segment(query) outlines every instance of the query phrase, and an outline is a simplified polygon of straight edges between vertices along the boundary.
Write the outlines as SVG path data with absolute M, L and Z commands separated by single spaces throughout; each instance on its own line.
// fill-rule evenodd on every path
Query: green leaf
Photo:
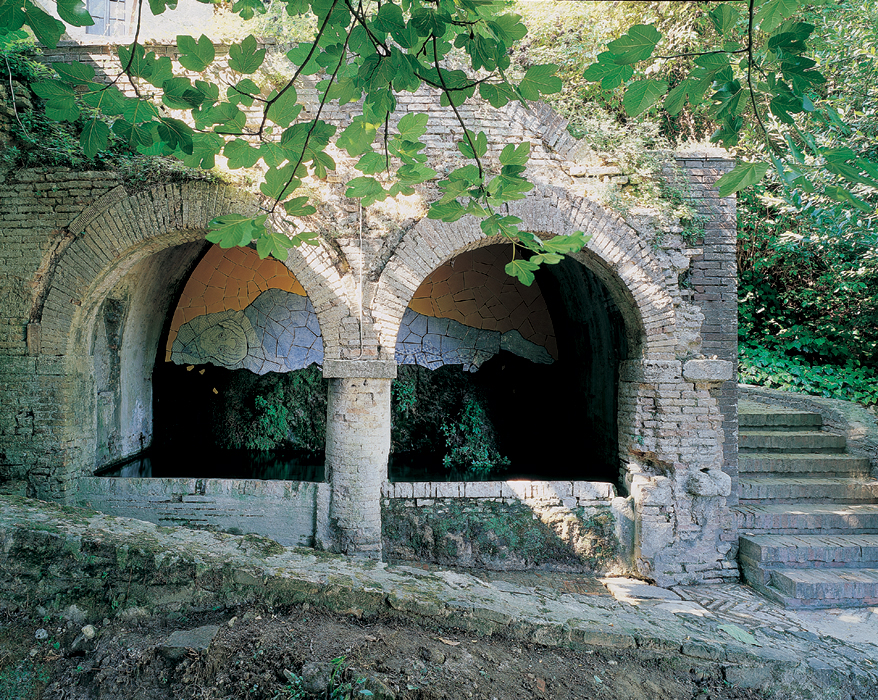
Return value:
M 558 235 L 551 239 L 542 242 L 542 246 L 546 251 L 561 254 L 576 252 L 582 249 L 591 238 L 591 234 L 586 235 L 581 231 L 568 235 Z
M 664 107 L 670 116 L 677 116 L 682 110 L 687 100 L 689 90 L 691 86 L 691 80 L 687 79 L 668 92 L 664 102 Z
M 23 9 L 26 23 L 33 31 L 39 42 L 50 48 L 55 48 L 65 30 L 65 25 L 29 1 L 26 1 Z
M 445 202 L 436 202 L 431 205 L 428 214 L 428 218 L 448 222 L 453 222 L 458 220 L 466 214 L 467 210 L 456 200 Z
M 336 143 L 338 147 L 347 151 L 348 155 L 352 156 L 357 156 L 372 150 L 372 144 L 377 133 L 378 124 L 370 123 L 365 115 L 359 115 L 354 117 L 351 123 L 339 136 Z
M 600 62 L 590 65 L 585 71 L 583 76 L 586 81 L 593 82 L 600 81 L 602 89 L 607 90 L 615 89 L 625 83 L 633 76 L 634 71 L 633 66 L 599 61 Z
M 487 24 L 497 38 L 505 44 L 509 46 L 522 39 L 527 33 L 527 28 L 521 21 L 521 15 L 515 14 L 505 14 L 488 21 Z
M 215 158 L 221 151 L 225 142 L 222 137 L 216 134 L 206 133 L 197 133 L 193 135 L 193 152 L 190 156 L 179 151 L 175 154 L 183 163 L 189 167 L 208 169 L 214 168 L 216 163 Z
M 283 234 L 272 231 L 267 231 L 257 239 L 257 252 L 261 259 L 265 259 L 270 255 L 279 260 L 285 260 L 288 256 L 288 249 L 297 245 L 290 238 Z
M 411 164 L 400 167 L 397 171 L 396 175 L 400 182 L 405 185 L 410 185 L 419 184 L 435 177 L 437 173 L 434 169 L 428 167 L 420 164 Z
M 488 141 L 485 132 L 480 132 L 477 136 L 467 129 L 467 134 L 469 138 L 462 139 L 458 144 L 458 148 L 464 156 L 471 159 L 477 157 L 482 158 L 487 152 Z
M 162 118 L 159 123 L 158 128 L 158 134 L 161 140 L 174 150 L 179 149 L 186 154 L 192 154 L 193 150 L 192 129 L 185 123 L 177 119 L 171 118 Z
M 233 169 L 246 168 L 253 167 L 260 158 L 260 149 L 252 147 L 247 141 L 240 139 L 235 139 L 226 143 L 223 149 L 223 154 L 228 160 L 228 168 Z
M 69 63 L 62 63 L 60 62 L 53 64 L 53 67 L 63 80 L 73 84 L 80 84 L 88 82 L 94 78 L 95 70 L 93 66 L 76 61 Z
M 551 94 L 560 92 L 563 86 L 561 79 L 555 76 L 558 67 L 551 64 L 531 66 L 527 71 L 524 77 L 518 85 L 518 90 L 524 99 L 533 101 L 540 99 L 540 94 Z
M 515 98 L 515 93 L 511 86 L 506 83 L 495 84 L 484 82 L 479 87 L 480 96 L 487 101 L 494 107 L 499 109 L 507 104 Z
M 653 25 L 635 25 L 630 28 L 627 34 L 611 42 L 607 46 L 608 50 L 613 54 L 616 64 L 631 64 L 649 58 L 662 36 Z
M 289 216 L 308 216 L 317 212 L 316 208 L 308 203 L 308 196 L 302 196 L 300 197 L 296 197 L 284 203 L 284 208 Z
M 6 38 L 12 38 L 13 33 L 18 33 L 25 21 L 26 17 L 22 5 L 21 0 L 2 0 L 0 3 L 0 25 Z M 29 38 L 29 34 L 25 33 L 23 36 L 18 36 L 19 39 Z
M 125 102 L 123 113 L 124 119 L 131 124 L 135 124 L 151 120 L 160 117 L 159 110 L 154 104 L 147 100 L 137 98 L 133 98 Z
M 216 218 L 210 221 L 208 225 L 209 231 L 205 238 L 210 242 L 217 244 L 224 248 L 247 245 L 255 238 L 259 238 L 265 230 L 264 225 L 268 215 L 262 215 L 258 217 L 248 217 L 238 214 L 228 214 Z
M 853 194 L 848 190 L 842 187 L 836 186 L 825 186 L 823 191 L 826 196 L 836 201 L 843 203 L 851 204 L 864 213 L 871 213 L 872 209 L 871 205 Z
M 236 72 L 244 74 L 250 74 L 256 72 L 263 63 L 266 53 L 265 49 L 258 49 L 258 44 L 256 38 L 251 34 L 246 37 L 240 44 L 231 44 L 229 48 L 229 67 Z
M 629 116 L 634 117 L 639 115 L 656 104 L 666 94 L 669 84 L 665 81 L 648 79 L 650 80 L 639 80 L 632 83 L 626 91 L 622 101 L 623 106 Z
M 512 261 L 505 266 L 505 270 L 506 274 L 517 278 L 520 282 L 526 286 L 530 286 L 533 282 L 535 278 L 533 272 L 539 268 L 539 264 L 526 260 L 519 259 Z
M 57 80 L 48 80 L 30 84 L 33 92 L 43 99 L 48 100 L 71 97 L 75 95 L 74 90 L 66 84 Z
M 59 16 L 61 20 L 72 26 L 79 27 L 90 26 L 94 26 L 94 20 L 86 9 L 85 3 L 81 0 L 58 0 L 56 5 Z
M 759 10 L 754 17 L 754 21 L 763 32 L 770 33 L 782 24 L 784 20 L 793 15 L 800 7 L 800 0 L 768 0 Z
M 507 144 L 502 151 L 499 157 L 499 162 L 503 165 L 510 165 L 523 166 L 527 165 L 529 159 L 531 146 L 530 142 L 523 142 L 516 147 L 515 144 Z
M 200 91 L 193 87 L 189 79 L 184 77 L 174 77 L 164 82 L 162 100 L 165 105 L 172 109 L 181 109 L 183 110 L 197 108 L 204 100 L 204 96 Z
M 206 35 L 202 34 L 197 42 L 192 36 L 182 35 L 177 35 L 177 45 L 180 52 L 178 58 L 179 64 L 188 70 L 195 72 L 202 72 L 215 60 L 215 49 L 213 43 Z
M 374 202 L 382 200 L 386 198 L 388 194 L 377 180 L 371 177 L 363 176 L 349 180 L 345 196 L 353 198 L 361 198 L 364 206 L 368 206 Z
M 130 149 L 135 150 L 142 148 L 148 148 L 154 145 L 158 141 L 156 126 L 154 122 L 139 123 L 132 123 L 123 119 L 117 119 L 113 124 L 112 131 L 127 144 Z
M 422 7 L 412 12 L 410 23 L 420 37 L 425 37 L 434 36 L 441 38 L 444 34 L 447 23 L 451 21 L 451 17 L 447 14 L 443 12 L 438 12 L 432 9 Z
M 757 163 L 741 162 L 734 169 L 725 175 L 718 179 L 715 185 L 719 191 L 719 197 L 726 197 L 732 194 L 748 187 L 760 181 L 769 169 L 769 164 L 765 163 Z
M 322 68 L 316 59 L 319 52 L 316 48 L 312 54 L 313 43 L 302 42 L 287 52 L 286 56 L 294 65 L 302 67 L 301 75 L 312 75 L 318 73 Z M 311 59 L 307 58 L 311 52 Z
M 390 34 L 393 30 L 401 31 L 405 29 L 406 23 L 402 11 L 399 6 L 389 1 L 381 6 L 374 20 L 375 27 L 379 30 Z
M 735 26 L 740 14 L 736 8 L 728 4 L 721 4 L 712 10 L 709 15 L 714 27 L 719 34 L 724 35 Z
M 267 197 L 281 201 L 291 194 L 300 184 L 300 180 L 294 177 L 293 168 L 293 164 L 288 165 L 280 168 L 269 168 L 260 187 L 260 191 Z
M 379 173 L 383 171 L 387 168 L 387 160 L 384 155 L 373 151 L 371 151 L 362 155 L 355 167 L 361 172 L 367 175 L 371 175 Z
M 89 92 L 83 94 L 81 98 L 84 103 L 99 110 L 108 116 L 123 115 L 129 100 L 115 85 L 105 85 L 97 83 L 90 83 L 88 86 Z
M 298 116 L 302 110 L 302 106 L 297 103 L 297 92 L 291 84 L 284 92 L 274 98 L 267 111 L 267 118 L 279 126 L 285 128 L 289 126 Z
M 110 130 L 106 123 L 95 117 L 85 125 L 80 136 L 80 142 L 83 152 L 87 158 L 93 158 L 100 151 L 106 148 L 108 141 Z
M 417 113 L 411 112 L 402 117 L 397 127 L 400 139 L 415 142 L 426 132 L 426 127 L 428 120 L 428 115 L 425 113 Z

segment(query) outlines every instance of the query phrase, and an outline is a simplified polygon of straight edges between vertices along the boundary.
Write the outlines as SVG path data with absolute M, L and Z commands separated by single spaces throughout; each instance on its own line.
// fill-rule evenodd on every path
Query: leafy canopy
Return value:
M 808 56 L 820 39 L 813 36 L 815 25 L 803 19 L 806 13 L 837 11 L 828 0 L 749 0 L 745 3 L 716 3 L 707 14 L 710 23 L 703 27 L 703 50 L 667 55 L 658 52 L 664 36 L 652 25 L 633 25 L 626 34 L 608 43 L 596 62 L 586 68 L 584 76 L 588 82 L 598 82 L 605 91 L 625 86 L 621 105 L 630 118 L 662 110 L 673 118 L 687 108 L 705 111 L 717 127 L 710 140 L 733 149 L 754 129 L 762 143 L 758 150 L 717 181 L 720 196 L 727 196 L 757 184 L 772 170 L 794 202 L 794 192 L 836 202 L 871 214 L 878 185 L 878 163 L 866 157 L 867 153 L 847 147 L 837 148 L 818 144 L 812 133 L 832 129 L 843 139 L 853 132 L 840 115 L 821 69 L 827 64 Z M 664 71 L 669 62 L 677 63 L 672 82 L 648 76 Z
M 401 194 L 413 194 L 415 186 L 435 178 L 445 194 L 430 208 L 429 217 L 449 222 L 468 214 L 481 219 L 484 232 L 506 236 L 528 259 L 515 261 L 510 271 L 528 285 L 538 264 L 558 262 L 557 250 L 579 250 L 587 241 L 581 233 L 546 242 L 518 230 L 519 219 L 501 213 L 502 204 L 522 197 L 533 187 L 523 175 L 529 156 L 529 143 L 504 149 L 499 175 L 486 170 L 487 136 L 467 129 L 457 107 L 477 93 L 498 108 L 514 100 L 535 100 L 562 88 L 554 65 L 532 65 L 518 82 L 509 78 L 510 50 L 527 33 L 519 15 L 504 11 L 506 3 L 489 0 L 403 0 L 381 3 L 346 0 L 283 0 L 288 16 L 313 16 L 317 26 L 312 40 L 299 43 L 286 54 L 295 69 L 267 96 L 250 77 L 262 68 L 267 53 L 252 34 L 230 46 L 228 64 L 232 85 L 210 79 L 217 54 L 209 37 L 178 36 L 179 65 L 201 75 L 193 82 L 188 76 L 174 75 L 172 62 L 135 42 L 117 49 L 122 71 L 109 85 L 96 79 L 92 67 L 77 62 L 61 67 L 58 80 L 44 80 L 32 86 L 55 119 L 71 122 L 83 116 L 76 95 L 94 109 L 82 132 L 82 149 L 89 158 L 106 147 L 111 131 L 141 153 L 176 156 L 188 165 L 210 168 L 218 155 L 226 156 L 230 168 L 252 167 L 261 161 L 267 171 L 259 190 L 273 202 L 259 216 L 228 215 L 212 220 L 208 239 L 225 247 L 255 243 L 260 256 L 286 257 L 288 248 L 315 238 L 298 219 L 315 211 L 297 191 L 306 175 L 324 178 L 337 166 L 326 150 L 332 141 L 354 159 L 361 175 L 348 182 L 346 193 L 366 205 Z M 399 92 L 413 92 L 425 85 L 440 91 L 442 103 L 452 108 L 460 126 L 459 150 L 474 163 L 453 170 L 443 179 L 427 164 L 421 137 L 426 131 L 427 114 L 408 114 L 391 127 Z M 0 0 L 0 37 L 15 35 L 28 26 L 43 44 L 54 48 L 66 27 L 27 0 Z M 363 111 L 343 132 L 320 118 L 330 100 L 343 104 L 363 100 Z M 319 104 L 313 118 L 301 122 L 296 82 L 309 75 L 317 75 Z M 86 27 L 94 22 L 79 0 L 58 0 L 58 13 L 66 23 Z M 245 21 L 266 10 L 262 2 L 239 0 L 231 9 Z M 291 237 L 271 229 L 273 215 L 280 212 L 296 235 Z M 259 126 L 248 126 L 243 108 L 256 104 L 262 109 Z M 470 72 L 448 66 L 452 50 L 466 54 Z M 136 87 L 137 96 L 127 96 L 116 85 L 124 75 Z M 175 6 L 166 0 L 148 0 L 155 15 Z M 171 117 L 164 108 L 189 112 L 186 119 Z

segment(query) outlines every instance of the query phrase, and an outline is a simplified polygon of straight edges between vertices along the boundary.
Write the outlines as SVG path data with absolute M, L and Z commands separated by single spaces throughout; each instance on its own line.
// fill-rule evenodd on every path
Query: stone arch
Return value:
M 129 197 L 120 186 L 112 198 L 96 202 L 69 227 L 77 234 L 56 263 L 38 319 L 42 333 L 41 354 L 60 356 L 69 388 L 65 395 L 68 416 L 76 416 L 77 424 L 68 431 L 70 438 L 63 468 L 68 479 L 88 473 L 101 464 L 137 453 L 150 440 L 152 424 L 151 377 L 143 368 L 152 366 L 172 302 L 208 243 L 203 239 L 210 219 L 225 213 L 256 213 L 259 203 L 258 198 L 225 185 L 193 182 L 176 185 L 161 185 Z M 291 250 L 286 264 L 312 299 L 321 327 L 327 328 L 326 313 L 339 305 L 336 296 L 343 285 L 329 252 L 321 245 Z M 108 434 L 107 421 L 113 421 L 118 433 L 114 445 L 102 444 Z M 131 389 L 122 390 L 123 377 Z
M 665 286 L 661 266 L 640 234 L 617 215 L 592 202 L 555 188 L 545 188 L 531 193 L 528 197 L 509 206 L 509 212 L 522 219 L 521 229 L 545 236 L 562 235 L 581 230 L 592 236 L 585 248 L 572 256 L 592 271 L 606 286 L 624 318 L 630 359 L 674 359 L 674 342 L 662 330 L 674 324 L 675 316 L 673 298 Z M 463 252 L 503 241 L 501 237 L 484 237 L 477 220 L 467 217 L 451 224 L 424 219 L 405 235 L 379 278 L 372 307 L 382 358 L 393 359 L 397 335 L 402 317 L 417 288 L 432 271 Z

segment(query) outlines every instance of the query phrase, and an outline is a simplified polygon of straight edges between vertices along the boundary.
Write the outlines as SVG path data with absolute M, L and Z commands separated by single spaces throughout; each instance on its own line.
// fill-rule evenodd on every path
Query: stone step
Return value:
M 740 538 L 739 550 L 742 564 L 754 568 L 810 568 L 819 567 L 878 568 L 878 534 L 820 535 L 766 535 L 744 536 Z
M 870 473 L 870 466 L 868 458 L 848 454 L 830 453 L 797 453 L 751 452 L 739 454 L 739 473 L 742 477 L 749 474 L 824 475 L 829 476 L 868 477 Z
M 769 586 L 779 593 L 789 607 L 842 607 L 878 604 L 878 568 L 852 568 L 850 569 L 777 569 L 771 571 Z
M 740 428 L 744 429 L 773 430 L 779 430 L 819 428 L 822 424 L 822 418 L 820 414 L 757 404 L 750 402 L 741 401 L 739 405 L 738 419 Z
M 738 444 L 740 452 L 769 452 L 792 453 L 814 452 L 821 453 L 842 453 L 846 447 L 846 437 L 818 431 L 760 431 L 748 430 L 739 432 L 739 440 Z
M 836 503 L 853 503 L 864 502 L 868 503 L 878 500 L 878 481 L 872 479 L 801 477 L 782 475 L 761 475 L 756 478 L 741 478 L 739 497 L 741 502 L 784 503 L 811 502 Z
M 741 504 L 733 508 L 742 537 L 751 534 L 851 534 L 855 531 L 864 534 L 878 534 L 878 504 Z

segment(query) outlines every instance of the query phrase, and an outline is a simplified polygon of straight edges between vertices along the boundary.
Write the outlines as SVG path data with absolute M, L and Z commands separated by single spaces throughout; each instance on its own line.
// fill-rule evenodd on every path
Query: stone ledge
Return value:
M 323 367 L 323 377 L 328 378 L 379 378 L 394 379 L 397 375 L 397 363 L 393 360 L 353 360 L 325 359 Z
M 684 363 L 683 368 L 683 379 L 696 382 L 722 382 L 734 379 L 735 375 L 735 367 L 733 362 L 724 360 L 708 359 L 693 359 Z
M 149 614 L 206 609 L 216 605 L 308 603 L 340 614 L 360 617 L 394 615 L 432 625 L 452 625 L 479 635 L 500 634 L 510 639 L 564 649 L 639 649 L 663 653 L 687 665 L 686 657 L 728 665 L 731 678 L 757 672 L 765 680 L 762 690 L 776 692 L 793 686 L 804 696 L 834 697 L 840 687 L 859 697 L 871 697 L 878 673 L 863 661 L 872 655 L 873 644 L 847 644 L 838 637 L 776 632 L 767 625 L 751 629 L 757 644 L 744 647 L 716 626 L 724 614 L 685 600 L 634 605 L 600 595 L 572 595 L 564 586 L 532 588 L 504 582 L 493 582 L 459 571 L 433 571 L 354 560 L 313 550 L 284 548 L 266 537 L 188 531 L 22 498 L 0 496 L 0 600 L 17 605 L 58 609 L 71 603 L 83 604 L 86 619 L 127 615 L 131 603 L 114 599 L 113 592 L 124 590 Z M 39 569 L 59 572 L 54 576 L 33 576 Z M 80 591 L 106 591 L 86 597 Z

